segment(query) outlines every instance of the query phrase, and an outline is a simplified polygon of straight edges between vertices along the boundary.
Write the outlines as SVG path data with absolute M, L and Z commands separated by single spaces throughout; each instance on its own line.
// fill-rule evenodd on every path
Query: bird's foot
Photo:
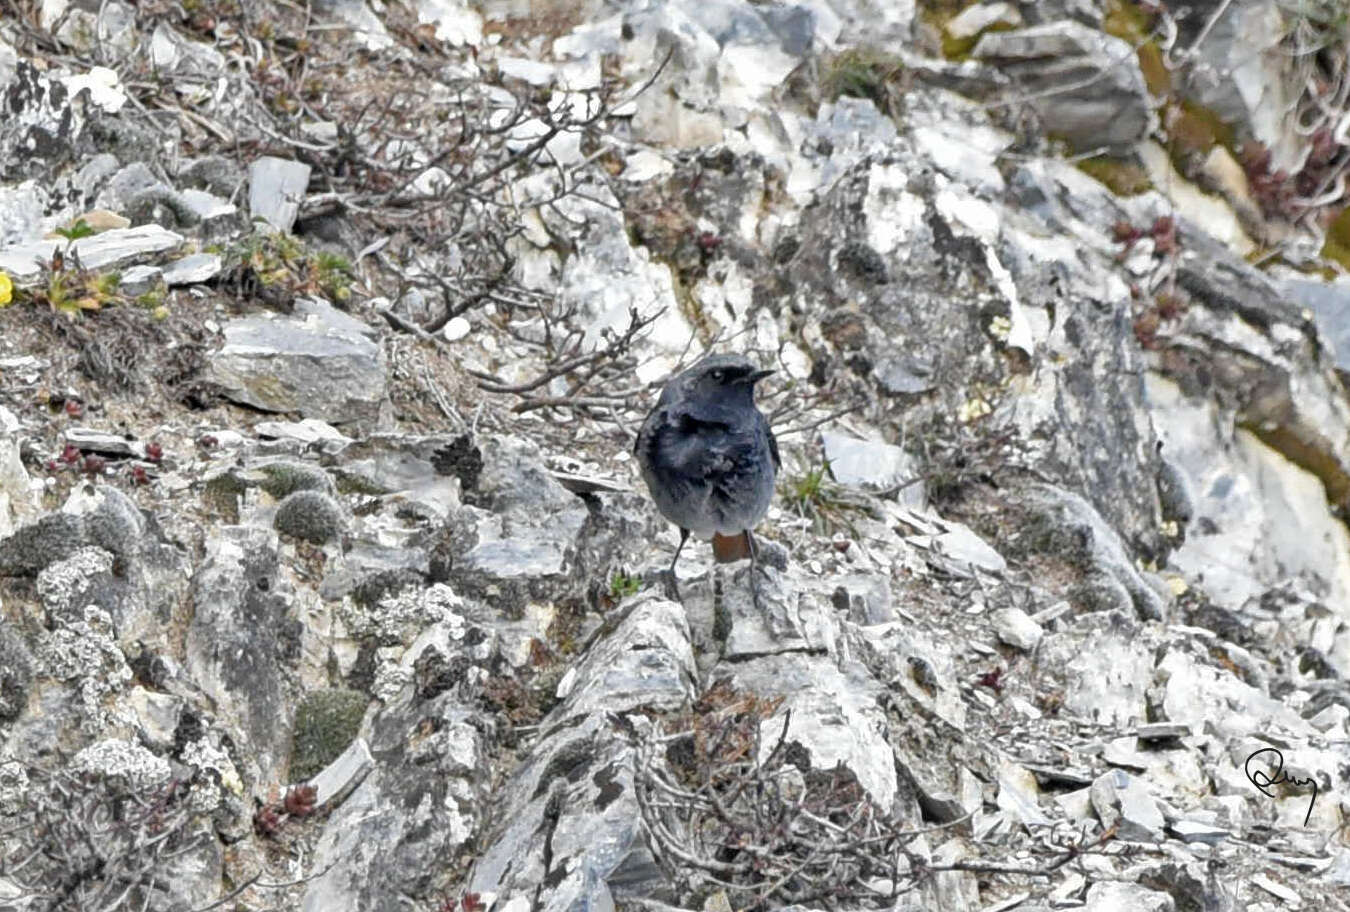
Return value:
M 677 602 L 683 603 L 683 599 L 679 589 L 678 579 L 673 568 L 671 569 L 663 570 L 658 573 L 663 591 L 667 598 Z

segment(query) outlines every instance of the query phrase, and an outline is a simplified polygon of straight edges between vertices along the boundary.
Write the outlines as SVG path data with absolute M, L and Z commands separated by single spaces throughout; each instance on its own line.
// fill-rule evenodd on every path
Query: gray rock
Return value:
M 1053 555 L 1085 571 L 1106 577 L 1124 589 L 1139 616 L 1145 619 L 1162 619 L 1167 606 L 1163 598 L 1140 574 L 1119 538 L 1092 505 L 1079 495 L 1047 485 L 1036 485 L 1026 491 L 1022 506 L 1027 512 L 1017 545 L 1019 551 Z
M 829 596 L 835 609 L 844 613 L 851 622 L 862 626 L 891 623 L 897 620 L 889 577 L 882 574 L 860 574 L 838 577 L 831 581 L 835 585 Z
M 159 178 L 151 168 L 144 162 L 137 161 L 125 166 L 111 176 L 104 185 L 95 200 L 95 207 L 108 210 L 132 218 L 129 211 L 133 206 L 133 202 L 149 191 L 157 191 L 162 194 L 173 193 L 172 188 Z
M 236 319 L 224 327 L 225 345 L 211 358 L 210 373 L 231 400 L 269 411 L 294 411 L 335 424 L 375 418 L 384 399 L 386 381 L 383 352 L 362 333 L 353 333 L 326 314 L 303 319 L 261 315 Z
M 33 576 L 50 564 L 70 556 L 85 544 L 85 529 L 83 517 L 62 513 L 45 515 L 35 522 L 21 527 L 10 536 L 0 541 L 0 576 Z
M 167 73 L 176 73 L 179 77 L 195 75 L 212 76 L 224 66 L 225 58 L 215 49 L 204 43 L 190 40 L 177 32 L 166 21 L 157 23 L 150 39 L 150 58 L 157 70 Z
M 137 730 L 144 743 L 158 751 L 167 752 L 173 748 L 175 733 L 182 718 L 182 712 L 185 701 L 182 697 L 172 694 L 155 692 L 143 687 L 134 687 L 128 692 L 127 701 L 138 722 Z
M 463 524 L 464 549 L 454 568 L 454 578 L 468 592 L 486 592 L 493 589 L 521 602 L 532 593 L 551 592 L 555 598 L 573 584 L 582 565 L 582 532 L 591 517 L 582 499 L 560 486 L 542 461 L 537 445 L 520 438 L 483 439 L 481 446 L 482 467 L 463 499 L 475 506 L 455 518 L 456 524 Z M 491 511 L 492 517 L 483 516 L 475 510 Z
M 1160 722 L 1141 725 L 1136 728 L 1136 735 L 1142 741 L 1149 741 L 1166 740 L 1185 736 L 1193 733 L 1190 725 L 1183 723 Z
M 57 174 L 74 159 L 77 145 L 83 140 L 91 116 L 86 101 L 72 98 L 68 88 L 60 81 L 39 70 L 29 60 L 17 60 L 5 84 L 9 106 L 0 129 L 0 182 L 15 183 L 31 178 L 50 186 Z
M 1025 826 L 1045 826 L 1051 821 L 1040 808 L 1040 792 L 1033 774 L 1015 763 L 1001 763 L 998 773 L 998 806 L 1013 819 Z
M 137 297 L 146 293 L 161 285 L 163 272 L 159 267 L 146 265 L 138 265 L 122 270 L 118 287 L 119 292 L 133 297 Z
M 116 156 L 108 153 L 100 153 L 89 158 L 81 167 L 74 180 L 75 188 L 80 192 L 83 208 L 94 208 L 96 199 L 111 178 L 120 170 L 121 166 Z
M 1133 612 L 1127 605 L 1125 611 L 1083 615 L 1061 624 L 1059 630 L 1043 638 L 1039 660 L 1044 667 L 1054 669 L 1062 687 L 1065 707 L 1077 715 L 1115 726 L 1136 725 L 1148 716 L 1145 693 L 1152 679 L 1155 662 L 1153 651 L 1155 644 L 1145 639 Z
M 864 440 L 833 432 L 823 432 L 821 436 L 826 460 L 835 480 L 844 485 L 882 489 L 891 487 L 915 474 L 915 467 L 906 453 L 899 447 L 879 441 Z
M 42 220 L 46 206 L 46 194 L 38 184 L 32 181 L 27 181 L 14 187 L 0 187 L 0 248 L 37 239 L 42 235 Z
M 376 51 L 390 47 L 394 42 L 380 18 L 374 14 L 368 6 L 360 0 L 317 0 L 316 9 L 327 15 L 345 22 L 352 28 L 353 37 L 369 50 Z
M 82 516 L 84 520 L 85 536 L 88 542 L 118 556 L 128 556 L 138 548 L 146 527 L 146 520 L 134 502 L 118 489 L 109 485 L 83 485 L 77 487 L 63 507 L 64 512 Z
M 351 439 L 326 422 L 315 419 L 305 419 L 298 422 L 272 421 L 255 423 L 253 431 L 261 437 L 295 440 L 307 444 L 322 444 L 326 447 L 333 447 L 339 450 L 351 443 Z
M 1040 625 L 1019 608 L 1002 608 L 991 613 L 990 620 L 1000 640 L 1024 651 L 1031 651 L 1035 649 L 1044 633 Z
M 244 173 L 233 159 L 221 156 L 206 156 L 192 160 L 178 172 L 177 180 L 184 188 L 202 189 L 220 198 L 233 199 L 245 177 Z M 189 200 L 194 198 L 185 196 Z
M 78 448 L 84 452 L 91 452 L 120 457 L 134 456 L 144 458 L 144 445 L 138 441 L 130 439 L 123 435 L 86 427 L 68 427 L 63 433 L 65 442 Z
M 365 739 L 357 737 L 345 751 L 308 782 L 316 789 L 315 808 L 332 809 L 341 804 L 364 779 L 374 767 L 374 761 Z
M 1289 278 L 1282 282 L 1281 288 L 1293 301 L 1312 311 L 1320 334 L 1331 346 L 1335 353 L 1335 364 L 1338 370 L 1350 374 L 1350 282 L 1342 281 L 1326 282 L 1300 278 Z
M 659 876 L 640 834 L 639 812 L 632 786 L 631 748 L 604 720 L 643 706 L 675 708 L 693 696 L 691 687 L 694 665 L 682 610 L 672 602 L 649 598 L 637 603 L 616 629 L 589 652 L 577 670 L 576 686 L 541 724 L 542 737 L 513 778 L 509 802 L 497 816 L 469 879 L 469 890 L 496 893 L 503 899 L 533 894 L 540 884 L 551 883 L 544 908 L 563 910 L 580 901 L 598 909 L 612 904 L 611 885 L 622 883 L 630 888 Z
M 996 24 L 1000 24 L 1016 28 L 1023 25 L 1022 17 L 1014 5 L 1006 2 L 994 2 L 990 3 L 978 3 L 968 7 L 946 22 L 945 31 L 953 38 L 965 38 L 974 37 L 986 29 Z
M 61 238 L 31 242 L 0 249 L 0 267 L 18 282 L 34 280 L 42 273 L 37 261 L 48 262 L 57 249 L 65 250 L 67 257 L 77 256 L 81 265 L 88 269 L 113 269 L 178 248 L 183 242 L 183 236 L 154 225 L 110 230 L 71 242 Z
M 490 779 L 489 752 L 498 724 L 478 710 L 490 669 L 500 659 L 490 630 L 470 626 L 452 612 L 439 611 L 439 620 L 419 623 L 417 636 L 381 680 L 403 682 L 397 686 L 379 687 L 386 705 L 370 722 L 368 740 L 374 768 L 329 819 L 316 848 L 322 873 L 307 885 L 302 908 L 314 912 L 396 908 L 406 896 L 423 894 L 437 884 L 437 859 L 453 855 L 488 824 L 486 794 Z
M 339 504 L 330 496 L 320 491 L 310 490 L 301 490 L 288 495 L 278 505 L 274 521 L 277 531 L 317 544 L 322 544 L 339 537 L 346 527 L 346 518 Z
M 8 723 L 27 710 L 29 695 L 35 669 L 35 662 L 26 642 L 8 620 L 0 620 L 0 722 Z
M 162 278 L 168 287 L 205 282 L 219 274 L 222 269 L 222 258 L 214 254 L 201 253 L 192 255 L 172 262 L 163 267 Z
M 1062 21 L 1024 29 L 983 34 L 971 54 L 977 59 L 998 62 L 1013 78 L 1018 92 L 1027 93 L 1046 130 L 1064 137 L 1077 149 L 1094 149 L 1103 146 L 1126 148 L 1146 136 L 1154 121 L 1151 101 L 1131 44 L 1074 21 Z
M 892 395 L 914 395 L 926 392 L 934 388 L 936 384 L 932 366 L 903 356 L 890 356 L 883 359 L 876 367 L 876 377 L 881 388 Z
M 267 156 L 254 160 L 249 169 L 249 205 L 250 215 L 253 220 L 262 219 L 278 231 L 289 233 L 294 224 L 307 189 L 311 170 L 310 166 L 303 163 Z
M 1092 884 L 1087 893 L 1086 903 L 1082 908 L 1087 912 L 1175 912 L 1176 906 L 1172 898 L 1166 893 L 1148 889 L 1137 884 L 1115 881 L 1106 881 Z
M 218 196 L 209 192 L 194 188 L 183 189 L 179 196 L 182 204 L 191 214 L 191 220 L 197 227 L 197 232 L 205 239 L 223 238 L 242 228 L 242 220 L 237 206 Z
M 1228 829 L 1194 820 L 1182 819 L 1168 825 L 1167 830 L 1185 843 L 1200 843 L 1210 845 L 1217 845 L 1228 839 L 1232 834 Z
M 299 649 L 298 632 L 292 620 L 289 601 L 279 589 L 276 537 L 270 530 L 237 526 L 219 526 L 205 544 L 206 554 L 193 577 L 191 597 L 195 607 L 186 635 L 184 671 L 199 689 L 212 700 L 222 727 L 236 742 L 250 745 L 250 751 L 236 758 L 241 773 L 252 781 L 281 782 L 291 734 L 277 720 L 289 716 L 292 700 L 286 683 L 287 671 Z
M 1209 28 L 1204 41 L 1196 46 L 1194 62 L 1188 67 L 1183 89 L 1187 96 L 1229 124 L 1239 125 L 1272 152 L 1271 172 L 1282 169 L 1291 174 L 1300 171 L 1309 147 L 1306 138 L 1290 127 L 1304 87 L 1291 69 L 1277 55 L 1250 52 L 1237 57 L 1243 50 L 1272 48 L 1272 37 L 1291 27 L 1288 14 L 1275 0 L 1256 0 L 1219 9 L 1214 1 L 1196 4 L 1197 21 L 1208 23 L 1213 13 L 1220 13 Z
M 1121 770 L 1114 770 L 1102 775 L 1092 786 L 1090 794 L 1093 806 L 1104 827 L 1116 826 L 1119 838 L 1130 841 L 1145 842 L 1159 842 L 1163 840 L 1164 820 L 1156 802 L 1149 793 L 1143 778 L 1130 776 Z

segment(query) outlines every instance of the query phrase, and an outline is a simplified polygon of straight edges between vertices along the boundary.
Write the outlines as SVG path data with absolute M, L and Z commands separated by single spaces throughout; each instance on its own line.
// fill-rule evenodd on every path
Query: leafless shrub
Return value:
M 961 825 L 967 818 L 918 829 L 903 829 L 895 815 L 877 806 L 849 769 L 812 770 L 800 750 L 787 742 L 791 713 L 786 714 L 774 746 L 765 754 L 760 731 L 782 703 L 738 692 L 719 682 L 689 712 L 667 719 L 639 739 L 634 755 L 635 793 L 653 854 L 688 900 L 717 890 L 726 891 L 735 908 L 766 909 L 813 902 L 867 908 L 895 908 L 896 898 L 921 886 L 938 872 L 961 871 L 1017 879 L 1047 879 L 1058 869 L 1088 853 L 1132 851 L 1117 844 L 1113 827 L 1091 838 L 1070 828 L 1049 829 L 1020 848 L 1019 857 L 1040 860 L 1040 864 L 1004 861 L 1014 850 L 1008 845 L 969 845 L 994 857 L 936 863 L 913 843 L 918 837 Z
M 5 778 L 22 786 L 9 794 L 0 821 L 0 875 L 11 887 L 9 901 L 27 900 L 29 910 L 79 910 L 87 912 L 151 908 L 172 895 L 173 860 L 200 848 L 210 831 L 193 825 L 202 818 L 188 800 L 190 783 L 177 778 L 152 786 L 129 782 L 124 776 L 97 776 L 66 771 L 52 773 L 12 760 L 3 765 Z
M 815 771 L 795 764 L 785 738 L 789 713 L 774 749 L 761 759 L 760 726 L 780 703 L 715 688 L 689 715 L 668 721 L 665 735 L 658 732 L 641 744 L 636 754 L 636 794 L 653 852 L 675 884 L 694 894 L 717 888 L 730 892 L 737 908 L 763 908 L 822 899 L 890 905 L 905 888 L 909 865 L 898 848 L 913 835 L 900 832 L 886 814 L 875 806 L 849 770 Z
M 469 370 L 485 392 L 516 395 L 520 400 L 513 410 L 518 413 L 544 409 L 573 409 L 593 418 L 620 420 L 615 410 L 631 408 L 643 387 L 632 381 L 636 360 L 632 348 L 659 314 L 641 315 L 636 308 L 630 310 L 627 322 L 621 329 L 603 328 L 593 342 L 586 332 L 575 325 L 576 309 L 546 298 L 529 308 L 526 320 L 517 321 L 508 313 L 501 327 L 511 338 L 541 354 L 544 367 L 535 377 L 513 384 L 487 372 Z

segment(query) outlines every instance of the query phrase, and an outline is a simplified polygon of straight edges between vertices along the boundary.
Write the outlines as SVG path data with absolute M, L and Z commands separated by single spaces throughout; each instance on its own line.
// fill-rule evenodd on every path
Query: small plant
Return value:
M 69 227 L 56 228 L 53 232 L 70 241 L 73 241 L 94 235 L 96 230 L 83 219 L 79 219 L 75 224 Z
M 298 296 L 321 294 L 337 304 L 350 300 L 353 271 L 350 261 L 340 255 L 328 252 L 311 252 L 299 238 L 260 227 L 247 238 L 220 251 L 224 261 L 223 281 L 243 296 L 259 292 L 279 303 L 288 303 Z
M 832 101 L 844 95 L 873 101 L 881 111 L 888 110 L 888 86 L 903 73 L 903 64 L 899 57 L 866 47 L 849 49 L 831 59 L 826 66 L 821 81 L 825 96 Z
M 73 318 L 85 311 L 102 309 L 105 305 L 125 302 L 126 298 L 118 292 L 121 276 L 117 271 L 99 272 L 85 269 L 80 263 L 77 255 L 71 254 L 69 258 L 58 249 L 43 267 L 43 280 L 33 289 L 20 289 L 17 294 L 18 300 L 40 305 L 44 304 Z
M 12 281 L 8 275 L 4 272 L 0 270 L 0 307 L 8 306 L 13 301 L 13 286 Z
M 642 581 L 640 577 L 629 576 L 622 572 L 616 572 L 611 579 L 610 590 L 611 599 L 618 601 L 636 594 L 641 589 Z
M 800 514 L 813 520 L 817 534 L 827 535 L 840 528 L 853 531 L 849 513 L 868 510 L 865 505 L 850 497 L 847 491 L 830 479 L 828 461 L 820 467 L 808 470 L 804 475 L 788 483 L 788 498 Z

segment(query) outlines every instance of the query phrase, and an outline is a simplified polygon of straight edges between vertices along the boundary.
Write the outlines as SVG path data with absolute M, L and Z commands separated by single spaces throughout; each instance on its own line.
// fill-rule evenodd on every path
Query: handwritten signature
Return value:
M 1249 755 L 1244 764 L 1244 771 L 1248 779 L 1262 794 L 1272 798 L 1278 797 L 1266 789 L 1282 782 L 1294 787 L 1311 787 L 1312 794 L 1305 817 L 1305 826 L 1307 826 L 1318 792 L 1318 784 L 1313 776 L 1303 779 L 1286 776 L 1283 770 L 1283 755 L 1276 747 L 1266 747 L 1258 750 Z M 1273 776 L 1259 768 L 1252 770 L 1252 764 L 1254 759 L 1265 753 L 1273 754 Z

